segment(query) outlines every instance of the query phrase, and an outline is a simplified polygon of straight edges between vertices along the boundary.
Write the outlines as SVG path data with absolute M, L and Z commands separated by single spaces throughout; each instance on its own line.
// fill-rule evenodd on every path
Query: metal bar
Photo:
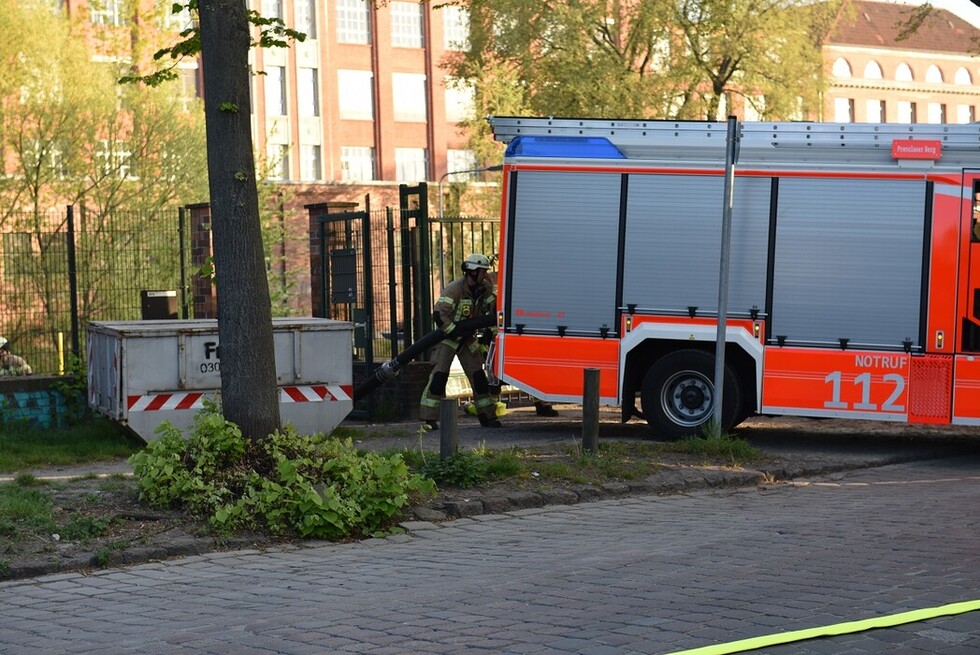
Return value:
M 734 172 L 738 141 L 738 121 L 733 115 L 728 118 L 728 134 L 726 142 L 726 159 L 724 193 L 722 214 L 721 248 L 719 264 L 719 284 L 717 330 L 714 378 L 714 399 L 712 429 L 719 436 L 723 426 L 723 407 L 727 311 L 729 291 L 729 280 L 734 182 Z
M 598 449 L 599 405 L 599 386 L 600 370 L 596 368 L 585 368 L 584 372 L 583 405 L 582 445 L 585 452 L 596 453 Z
M 458 450 L 458 427 L 457 423 L 458 407 L 458 401 L 454 398 L 443 398 L 440 404 L 440 459 L 444 460 L 456 454 Z
M 71 338 L 72 352 L 75 357 L 80 357 L 80 337 L 77 268 L 75 241 L 74 216 L 73 205 L 68 205 L 67 210 L 67 230 L 66 237 L 71 320 Z

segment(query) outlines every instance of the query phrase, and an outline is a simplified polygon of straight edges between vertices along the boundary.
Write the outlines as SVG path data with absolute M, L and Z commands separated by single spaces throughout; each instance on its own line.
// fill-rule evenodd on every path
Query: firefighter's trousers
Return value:
M 495 403 L 490 396 L 487 378 L 483 368 L 483 349 L 475 338 L 468 338 L 461 341 L 443 341 L 435 346 L 432 355 L 434 365 L 420 402 L 420 419 L 424 421 L 439 419 L 441 400 L 445 398 L 449 372 L 454 356 L 458 358 L 473 390 L 474 402 L 478 414 L 488 420 L 495 420 Z

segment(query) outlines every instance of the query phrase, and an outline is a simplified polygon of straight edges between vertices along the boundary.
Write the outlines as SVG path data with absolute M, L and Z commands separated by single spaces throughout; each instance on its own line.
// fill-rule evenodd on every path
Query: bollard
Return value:
M 441 400 L 440 409 L 440 459 L 444 460 L 457 453 L 458 445 L 457 414 L 458 416 L 458 401 L 454 398 L 445 398 Z
M 583 412 L 582 445 L 585 452 L 595 453 L 598 449 L 599 403 L 599 368 L 594 368 L 584 368 Z

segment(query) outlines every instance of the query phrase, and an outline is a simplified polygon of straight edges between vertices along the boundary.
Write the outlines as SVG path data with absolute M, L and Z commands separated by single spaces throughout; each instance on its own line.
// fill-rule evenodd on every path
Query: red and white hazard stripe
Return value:
M 179 392 L 177 393 L 166 393 L 142 395 L 132 395 L 127 398 L 128 412 L 147 411 L 203 409 L 203 401 L 207 394 L 200 392 Z
M 336 401 L 352 400 L 352 385 L 309 385 L 307 386 L 294 386 L 280 387 L 280 403 L 305 402 Z
M 127 402 L 128 412 L 172 410 L 194 410 L 203 408 L 203 400 L 213 394 L 202 392 L 172 392 L 129 396 Z M 320 402 L 327 401 L 348 401 L 352 399 L 353 385 L 306 385 L 280 387 L 279 391 L 280 403 Z

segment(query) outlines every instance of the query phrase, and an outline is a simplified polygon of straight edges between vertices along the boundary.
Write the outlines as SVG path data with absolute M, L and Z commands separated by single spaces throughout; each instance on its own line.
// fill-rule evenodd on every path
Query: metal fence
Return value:
M 4 300 L 0 309 L 0 333 L 10 341 L 12 351 L 26 359 L 36 374 L 58 374 L 62 372 L 70 354 L 83 355 L 86 325 L 93 320 L 134 320 L 142 318 L 141 290 L 176 290 L 180 316 L 186 317 L 185 293 L 187 239 L 182 211 L 174 207 L 148 212 L 118 211 L 108 214 L 90 212 L 84 208 L 68 207 L 64 211 L 42 214 L 21 214 L 10 217 L 0 229 L 0 285 Z
M 95 213 L 82 207 L 69 207 L 56 213 L 11 215 L 0 228 L 0 288 L 4 293 L 0 311 L 0 334 L 10 340 L 12 351 L 29 361 L 35 374 L 61 374 L 72 353 L 84 356 L 86 327 L 91 320 L 137 320 L 143 317 L 140 292 L 152 290 L 175 290 L 180 318 L 193 318 L 187 291 L 189 239 L 185 212 L 177 207 L 150 211 L 116 211 L 110 214 Z M 349 265 L 349 274 L 360 288 L 354 302 L 344 302 L 342 290 L 330 289 L 329 316 L 367 327 L 356 335 L 354 359 L 369 365 L 389 360 L 432 327 L 421 319 L 431 311 L 419 298 L 436 299 L 441 289 L 461 274 L 461 262 L 473 251 L 495 256 L 499 241 L 499 219 L 463 216 L 422 221 L 428 234 L 429 261 L 422 261 L 417 210 L 384 209 L 368 212 L 369 239 L 363 233 L 364 221 L 341 221 L 331 228 L 325 242 L 332 275 Z M 365 295 L 371 296 L 370 321 L 366 321 Z M 370 280 L 371 294 L 366 294 L 363 285 Z M 344 263 L 344 252 L 357 253 Z M 364 245 L 370 244 L 370 253 L 363 258 Z M 374 354 L 365 358 L 368 343 Z M 365 278 L 365 264 L 372 268 Z

